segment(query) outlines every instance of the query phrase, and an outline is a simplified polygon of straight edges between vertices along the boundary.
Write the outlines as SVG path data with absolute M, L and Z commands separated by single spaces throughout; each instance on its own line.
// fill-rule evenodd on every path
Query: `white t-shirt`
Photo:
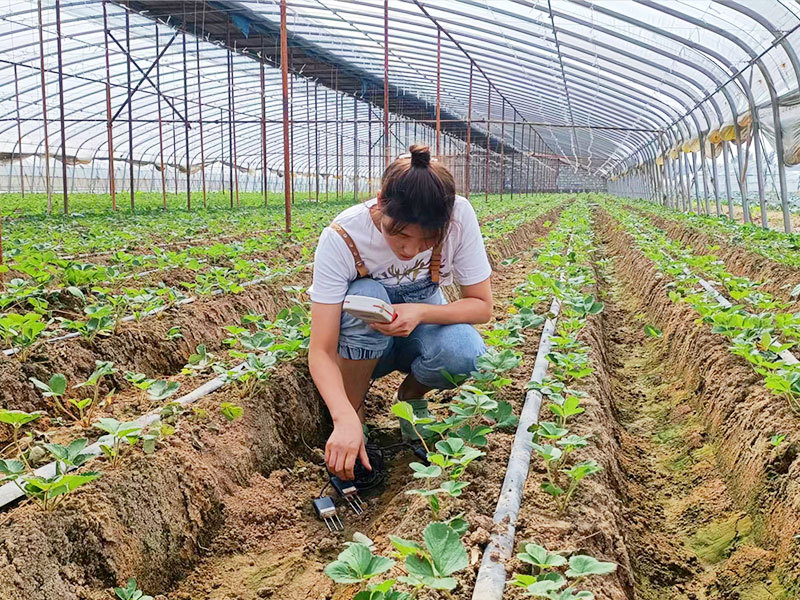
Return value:
M 428 276 L 431 248 L 405 262 L 395 255 L 372 220 L 369 209 L 377 203 L 376 198 L 353 206 L 340 213 L 334 220 L 345 229 L 355 243 L 369 273 L 372 278 L 388 286 L 394 286 L 412 283 Z M 477 218 L 472 206 L 465 197 L 456 196 L 450 225 L 443 244 L 440 271 L 440 285 L 448 285 L 455 281 L 464 287 L 485 281 L 491 274 L 491 268 L 486 253 Z M 315 255 L 312 285 L 309 291 L 312 302 L 335 304 L 343 302 L 349 285 L 358 275 L 353 256 L 341 236 L 330 227 L 326 227 L 321 234 Z

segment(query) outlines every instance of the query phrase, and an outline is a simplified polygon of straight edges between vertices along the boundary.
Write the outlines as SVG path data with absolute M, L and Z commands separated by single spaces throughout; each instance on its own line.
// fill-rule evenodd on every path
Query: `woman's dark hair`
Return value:
M 419 225 L 422 229 L 433 233 L 439 243 L 444 237 L 451 217 L 455 199 L 455 185 L 453 176 L 445 166 L 437 161 L 431 162 L 429 147 L 422 145 L 413 145 L 409 148 L 410 156 L 398 158 L 389 165 L 383 174 L 380 193 L 382 213 L 394 221 L 390 233 L 397 233 L 409 224 Z

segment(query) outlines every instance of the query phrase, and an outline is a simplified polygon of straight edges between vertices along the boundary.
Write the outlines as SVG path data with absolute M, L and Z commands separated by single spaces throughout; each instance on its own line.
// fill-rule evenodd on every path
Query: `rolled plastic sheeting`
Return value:
M 505 476 L 501 489 L 493 519 L 496 532 L 492 534 L 490 541 L 485 549 L 472 596 L 472 600 L 502 600 L 507 576 L 505 567 L 505 563 L 513 554 L 516 523 L 522 499 L 524 485 L 528 475 L 532 451 L 532 435 L 527 429 L 538 422 L 542 398 L 541 394 L 535 390 L 529 390 L 526 395 L 513 442 Z M 550 309 L 552 316 L 544 324 L 539 346 L 530 380 L 541 383 L 549 366 L 546 356 L 551 350 L 551 337 L 554 333 L 561 304 L 554 297 Z

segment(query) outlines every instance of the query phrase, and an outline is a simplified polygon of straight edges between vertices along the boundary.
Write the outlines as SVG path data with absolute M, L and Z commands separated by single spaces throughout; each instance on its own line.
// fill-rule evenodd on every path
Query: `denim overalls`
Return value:
M 397 370 L 407 373 L 412 373 L 418 382 L 432 388 L 442 389 L 452 387 L 441 371 L 454 375 L 465 375 L 475 370 L 477 358 L 485 352 L 485 346 L 479 332 L 470 324 L 437 325 L 433 324 L 419 324 L 408 337 L 387 336 L 371 328 L 367 323 L 343 311 L 341 318 L 338 351 L 343 358 L 355 360 L 380 359 L 373 373 L 373 378 L 378 378 Z M 385 285 L 369 277 L 355 245 L 340 226 L 335 224 L 334 228 L 346 241 L 356 262 L 359 278 L 350 283 L 347 294 L 378 298 L 391 304 L 410 303 L 447 304 L 446 300 L 438 282 L 438 260 L 433 257 L 430 269 L 435 272 L 437 281 L 433 280 L 431 274 L 411 283 L 392 286 Z

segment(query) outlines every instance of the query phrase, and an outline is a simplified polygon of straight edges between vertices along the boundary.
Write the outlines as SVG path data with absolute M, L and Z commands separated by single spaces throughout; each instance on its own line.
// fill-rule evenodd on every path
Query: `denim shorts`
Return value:
M 373 378 L 378 378 L 397 370 L 407 373 L 412 373 L 418 382 L 429 387 L 443 389 L 453 387 L 442 374 L 442 370 L 454 375 L 466 375 L 475 370 L 477 358 L 485 352 L 485 346 L 479 332 L 470 324 L 437 325 L 433 324 L 421 324 L 407 337 L 387 336 L 373 329 L 363 321 L 343 311 L 341 318 L 338 351 L 343 358 L 354 360 L 380 359 L 373 373 Z M 396 286 L 385 286 L 374 279 L 364 278 L 353 281 L 348 288 L 348 294 L 378 298 L 391 304 L 412 303 L 447 304 L 441 288 L 428 277 L 417 282 Z

